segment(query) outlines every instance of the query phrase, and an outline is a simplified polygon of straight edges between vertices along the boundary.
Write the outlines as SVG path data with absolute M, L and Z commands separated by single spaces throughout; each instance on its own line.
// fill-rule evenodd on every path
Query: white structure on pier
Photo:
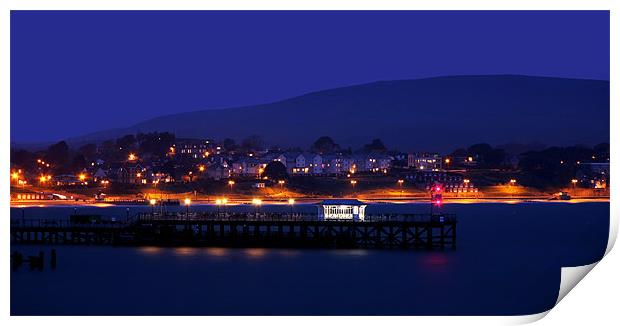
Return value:
M 365 209 L 367 205 L 362 202 L 355 199 L 335 199 L 331 200 L 325 200 L 318 205 L 318 216 L 320 220 L 346 220 L 363 221 L 365 217 Z

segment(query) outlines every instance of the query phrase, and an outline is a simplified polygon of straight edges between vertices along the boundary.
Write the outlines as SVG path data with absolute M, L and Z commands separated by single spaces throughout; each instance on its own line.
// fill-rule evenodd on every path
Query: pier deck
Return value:
M 243 247 L 340 248 L 410 249 L 456 248 L 456 217 L 450 214 L 432 215 L 423 215 L 417 214 L 368 216 L 365 221 L 335 220 L 319 221 L 315 215 L 273 214 L 254 214 L 191 213 L 187 214 L 141 214 L 133 218 L 121 221 L 106 221 L 95 223 L 73 223 L 68 220 L 32 220 L 16 219 L 11 221 L 11 243 L 111 245 L 209 246 Z

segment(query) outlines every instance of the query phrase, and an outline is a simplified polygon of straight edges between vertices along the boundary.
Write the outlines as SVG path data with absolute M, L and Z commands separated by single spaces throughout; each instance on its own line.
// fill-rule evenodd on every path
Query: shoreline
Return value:
M 547 197 L 535 196 L 529 197 L 499 197 L 477 198 L 444 198 L 444 204 L 482 204 L 486 203 L 490 204 L 494 203 L 498 204 L 539 203 L 578 203 L 601 202 L 610 202 L 610 197 L 575 197 L 569 200 L 552 200 Z M 47 207 L 148 207 L 149 205 L 116 204 L 111 202 L 83 201 L 61 200 L 28 200 L 24 201 L 10 201 L 10 208 Z M 356 198 L 368 204 L 429 204 L 429 199 L 420 197 L 411 197 L 407 198 Z M 215 202 L 216 197 L 211 198 L 192 198 L 192 206 L 217 206 Z M 228 202 L 225 206 L 252 205 L 252 198 L 236 198 L 228 198 Z M 321 198 L 295 198 L 295 204 L 317 204 L 326 199 L 334 199 L 330 197 L 323 197 Z M 289 205 L 287 199 L 262 199 L 262 205 Z

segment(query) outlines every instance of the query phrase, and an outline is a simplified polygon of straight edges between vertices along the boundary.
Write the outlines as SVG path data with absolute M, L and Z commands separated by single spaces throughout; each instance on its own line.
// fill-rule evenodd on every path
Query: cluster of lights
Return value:
M 216 205 L 226 205 L 228 202 L 227 198 L 217 198 L 215 201 Z
M 262 204 L 262 200 L 257 198 L 253 198 L 252 200 L 252 204 L 258 206 L 260 206 Z
M 13 171 L 11 174 L 11 178 L 14 180 L 19 180 L 20 175 L 21 173 L 21 169 L 17 171 Z
M 37 159 L 37 163 L 41 165 L 46 167 L 50 167 L 50 164 L 45 162 L 46 161 L 40 160 L 42 159 Z
M 49 175 L 46 176 L 42 175 L 39 177 L 39 181 L 42 183 L 43 183 L 47 182 L 51 180 L 51 176 Z

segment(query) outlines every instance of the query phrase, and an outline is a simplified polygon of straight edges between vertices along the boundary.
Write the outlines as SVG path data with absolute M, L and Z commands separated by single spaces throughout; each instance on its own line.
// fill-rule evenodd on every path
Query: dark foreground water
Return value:
M 609 223 L 609 203 L 521 203 L 517 204 L 451 204 L 445 206 L 444 211 L 458 214 L 458 249 L 442 251 L 330 250 L 233 249 L 219 248 L 134 248 L 83 246 L 57 246 L 58 266 L 56 270 L 31 271 L 25 266 L 11 273 L 11 314 L 17 315 L 510 315 L 538 313 L 550 309 L 556 301 L 560 282 L 560 267 L 590 264 L 602 258 L 607 242 Z M 12 218 L 21 217 L 22 213 L 28 218 L 57 216 L 65 217 L 75 209 L 65 207 L 11 209 Z M 427 212 L 428 206 L 420 204 L 372 205 L 368 212 Z M 96 213 L 113 216 L 125 216 L 125 208 L 80 208 L 78 213 Z M 10 248 L 30 255 L 44 249 L 48 258 L 50 246 L 13 246 Z M 310 206 L 298 205 L 297 210 L 315 210 Z M 280 210 L 289 208 L 271 206 L 262 209 Z M 141 208 L 132 207 L 130 215 Z M 215 209 L 210 206 L 191 209 Z

